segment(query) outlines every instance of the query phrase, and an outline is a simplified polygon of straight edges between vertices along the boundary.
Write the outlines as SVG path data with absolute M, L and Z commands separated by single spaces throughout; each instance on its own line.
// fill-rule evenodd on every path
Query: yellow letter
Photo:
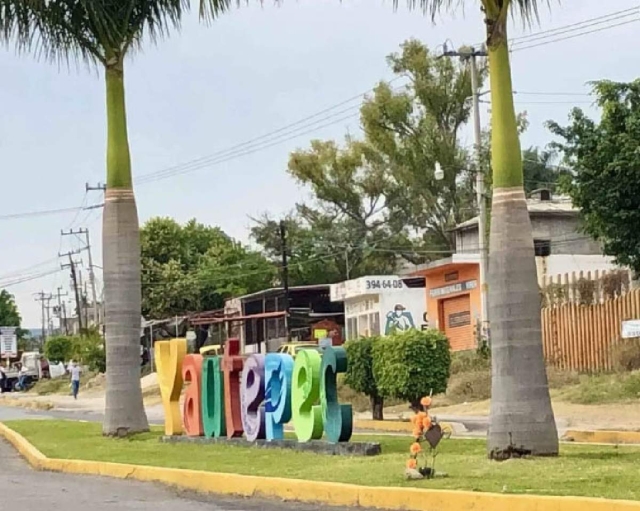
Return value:
M 168 341 L 160 341 L 155 344 L 155 358 L 165 417 L 165 434 L 169 436 L 182 434 L 182 423 L 179 402 L 183 384 L 182 369 L 182 364 L 187 352 L 187 343 L 186 339 L 175 339 Z

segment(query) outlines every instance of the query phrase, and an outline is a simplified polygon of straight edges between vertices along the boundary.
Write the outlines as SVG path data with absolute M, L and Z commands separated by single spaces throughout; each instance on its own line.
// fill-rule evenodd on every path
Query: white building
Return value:
M 421 277 L 375 276 L 368 276 L 331 285 L 330 294 L 331 302 L 344 302 L 346 340 L 389 333 L 394 330 L 405 330 L 413 328 L 421 329 L 426 326 L 425 318 L 426 308 L 425 279 Z

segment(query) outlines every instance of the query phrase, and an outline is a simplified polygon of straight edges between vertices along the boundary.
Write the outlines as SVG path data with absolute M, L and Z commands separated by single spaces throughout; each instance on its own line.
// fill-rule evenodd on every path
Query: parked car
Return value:
M 278 348 L 277 353 L 288 354 L 294 358 L 300 351 L 308 349 L 313 349 L 317 351 L 321 351 L 321 349 L 317 343 L 309 342 L 294 342 L 292 343 L 286 343 L 282 345 Z
M 200 350 L 200 354 L 204 356 L 218 356 L 223 354 L 223 347 L 220 345 L 209 345 L 207 346 L 203 346 Z

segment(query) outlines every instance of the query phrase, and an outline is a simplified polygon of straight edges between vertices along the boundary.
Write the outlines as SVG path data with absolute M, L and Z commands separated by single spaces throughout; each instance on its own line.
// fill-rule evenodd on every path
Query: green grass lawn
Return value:
M 486 459 L 484 442 L 477 440 L 443 440 L 438 459 L 438 468 L 448 474 L 447 478 L 417 481 L 405 481 L 404 468 L 411 439 L 391 436 L 360 436 L 353 439 L 377 441 L 382 444 L 383 454 L 376 457 L 335 457 L 299 452 L 216 445 L 161 444 L 158 440 L 162 433 L 157 427 L 150 433 L 123 440 L 103 438 L 100 424 L 60 421 L 11 421 L 6 424 L 22 434 L 47 456 L 54 458 L 71 458 L 255 475 L 342 482 L 364 485 L 401 486 L 493 492 L 585 496 L 619 499 L 640 500 L 640 447 L 563 445 L 560 458 L 553 459 L 512 460 L 502 463 L 492 462 Z

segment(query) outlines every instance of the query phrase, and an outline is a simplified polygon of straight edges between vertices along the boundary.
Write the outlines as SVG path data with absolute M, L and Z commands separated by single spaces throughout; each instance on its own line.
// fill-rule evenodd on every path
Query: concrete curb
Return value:
M 611 444 L 640 444 L 640 432 L 636 431 L 594 431 L 572 430 L 568 430 L 563 437 L 564 442 L 565 441 L 584 443 Z
M 0 422 L 0 435 L 13 445 L 35 469 L 75 474 L 94 475 L 148 482 L 158 482 L 171 486 L 199 492 L 250 497 L 255 496 L 312 503 L 319 503 L 331 506 L 357 506 L 389 510 L 424 511 L 583 511 L 640 511 L 640 502 L 611 500 L 577 497 L 556 497 L 525 495 L 509 495 L 463 491 L 431 490 L 406 488 L 369 487 L 338 483 L 251 476 L 223 473 L 77 460 L 49 459 L 23 437 Z
M 413 431 L 413 426 L 410 421 L 390 420 L 377 421 L 364 419 L 362 420 L 354 420 L 353 427 L 355 432 L 367 431 L 372 432 L 401 433 L 411 434 Z M 467 433 L 467 431 L 463 424 L 446 421 L 439 423 L 450 427 L 454 434 L 462 434 Z

